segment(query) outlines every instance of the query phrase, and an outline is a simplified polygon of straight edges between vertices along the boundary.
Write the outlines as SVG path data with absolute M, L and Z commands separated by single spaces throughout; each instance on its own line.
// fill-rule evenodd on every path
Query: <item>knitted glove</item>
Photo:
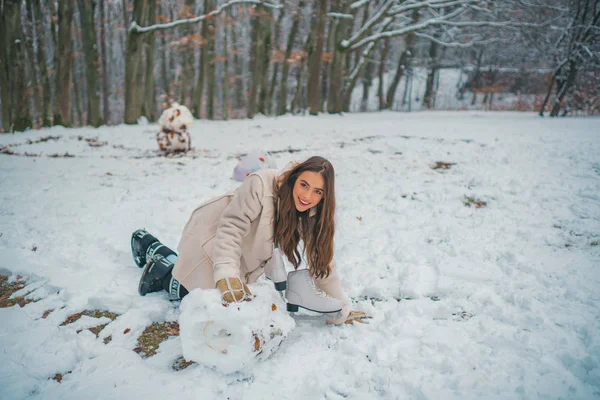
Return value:
M 217 288 L 221 291 L 223 300 L 228 303 L 243 301 L 244 300 L 249 302 L 252 298 L 252 294 L 246 284 L 242 283 L 238 278 L 231 277 L 229 278 L 225 278 L 218 281 L 216 283 Z
M 367 320 L 373 318 L 369 316 L 367 316 L 365 312 L 359 311 L 350 311 L 350 312 L 345 322 L 347 324 L 352 324 L 355 322 L 364 323 L 368 323 L 368 321 Z

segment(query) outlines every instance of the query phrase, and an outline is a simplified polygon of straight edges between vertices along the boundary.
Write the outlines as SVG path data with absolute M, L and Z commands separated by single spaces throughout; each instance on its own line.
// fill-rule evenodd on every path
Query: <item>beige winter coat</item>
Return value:
M 228 277 L 238 277 L 247 283 L 254 283 L 264 272 L 265 264 L 271 260 L 273 249 L 273 223 L 275 215 L 274 191 L 279 171 L 274 169 L 264 169 L 249 175 L 241 186 L 235 191 L 207 202 L 195 209 L 184 229 L 178 248 L 179 255 L 172 275 L 188 290 L 215 288 L 216 281 Z M 332 270 L 327 278 L 314 280 L 317 287 L 344 304 L 344 320 L 349 311 L 348 306 L 349 302 L 342 292 L 341 280 L 333 261 Z

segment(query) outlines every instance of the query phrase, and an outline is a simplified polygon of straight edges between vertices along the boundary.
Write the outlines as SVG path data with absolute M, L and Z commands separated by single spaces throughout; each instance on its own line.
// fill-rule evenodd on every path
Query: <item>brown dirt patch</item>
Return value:
M 133 350 L 142 356 L 142 358 L 146 358 L 154 356 L 159 348 L 160 344 L 172 336 L 179 336 L 179 326 L 178 322 L 172 321 L 168 321 L 160 323 L 156 322 L 147 327 L 138 339 L 138 346 Z
M 17 304 L 21 307 L 24 307 L 25 305 L 35 301 L 34 299 L 29 299 L 25 298 L 26 295 L 22 296 L 18 296 L 14 298 L 10 298 L 14 293 L 22 289 L 26 286 L 26 281 L 19 275 L 14 282 L 9 282 L 8 277 L 4 275 L 0 275 L 0 308 L 4 308 L 11 307 Z

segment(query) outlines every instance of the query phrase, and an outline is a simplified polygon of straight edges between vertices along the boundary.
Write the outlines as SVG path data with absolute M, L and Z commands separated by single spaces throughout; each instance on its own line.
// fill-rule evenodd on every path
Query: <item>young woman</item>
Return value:
M 365 319 L 365 313 L 349 311 L 349 300 L 343 294 L 340 277 L 333 258 L 334 247 L 335 187 L 334 169 L 330 162 L 321 157 L 315 156 L 281 173 L 273 169 L 263 169 L 249 175 L 241 186 L 235 191 L 212 200 L 195 209 L 184 229 L 178 248 L 179 256 L 144 230 L 136 231 L 132 237 L 132 249 L 137 265 L 145 268 L 139 287 L 140 295 L 164 289 L 174 298 L 181 298 L 193 289 L 219 288 L 223 294 L 223 299 L 232 302 L 250 299 L 250 292 L 246 284 L 254 282 L 265 272 L 265 267 L 272 257 L 274 247 L 279 248 L 297 270 L 301 260 L 300 241 L 304 241 L 304 251 L 309 273 L 317 289 L 342 303 L 341 317 L 331 322 L 335 324 Z

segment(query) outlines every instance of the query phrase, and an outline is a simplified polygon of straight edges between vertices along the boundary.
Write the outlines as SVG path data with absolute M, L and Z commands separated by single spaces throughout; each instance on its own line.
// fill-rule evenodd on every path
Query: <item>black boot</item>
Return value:
M 174 266 L 172 262 L 161 255 L 157 254 L 150 259 L 146 265 L 138 286 L 138 291 L 140 295 L 144 296 L 148 293 L 159 291 L 164 289 L 164 282 L 171 279 L 171 272 Z
M 150 234 L 144 229 L 137 229 L 132 235 L 131 240 L 131 244 L 132 254 L 135 262 L 138 267 L 143 268 L 146 264 L 147 259 L 146 254 L 149 247 L 154 243 L 159 242 L 155 237 Z
M 167 258 L 171 255 L 178 256 L 175 252 L 166 246 L 161 243 L 160 241 L 156 241 L 148 246 L 146 252 L 146 260 L 151 260 L 155 255 L 160 255 Z

